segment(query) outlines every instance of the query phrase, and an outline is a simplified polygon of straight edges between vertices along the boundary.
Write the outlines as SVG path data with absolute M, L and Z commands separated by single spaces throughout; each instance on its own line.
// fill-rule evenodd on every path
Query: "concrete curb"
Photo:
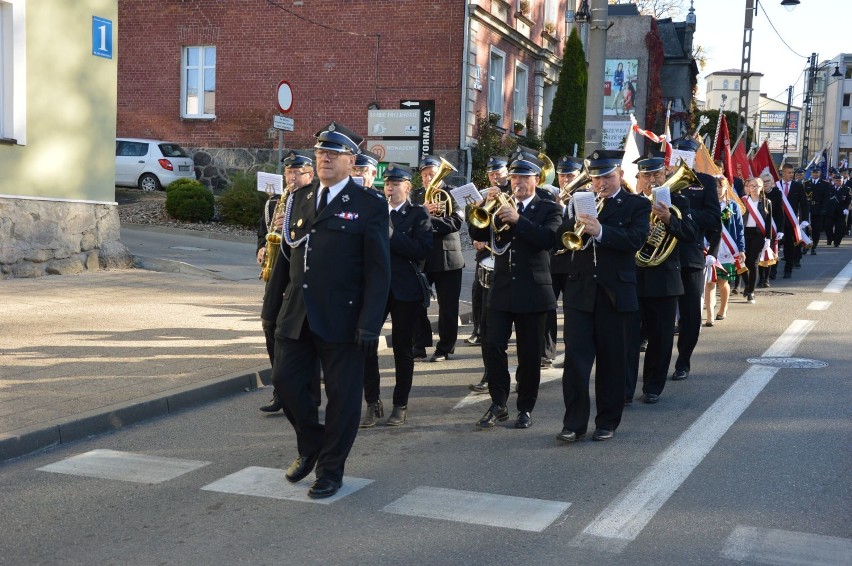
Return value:
M 247 392 L 269 383 L 271 370 L 267 368 L 222 377 L 126 402 L 111 405 L 81 414 L 47 425 L 38 425 L 0 434 L 0 463 L 87 437 L 112 431 L 153 418 L 163 416 L 243 392 Z
M 206 239 L 220 240 L 244 243 L 256 243 L 256 237 L 242 236 L 197 230 L 183 229 L 166 226 L 142 224 L 130 223 L 122 223 L 120 227 L 134 230 L 173 234 L 196 237 Z
M 220 275 L 211 271 L 180 261 L 144 256 L 133 254 L 133 267 L 157 272 L 178 273 L 222 280 L 227 280 Z

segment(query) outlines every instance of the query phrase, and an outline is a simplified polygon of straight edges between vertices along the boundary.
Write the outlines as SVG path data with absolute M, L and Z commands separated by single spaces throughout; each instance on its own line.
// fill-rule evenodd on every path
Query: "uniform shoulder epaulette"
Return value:
M 361 187 L 364 192 L 376 198 L 381 200 L 385 200 L 385 196 L 380 192 L 376 189 L 371 187 Z

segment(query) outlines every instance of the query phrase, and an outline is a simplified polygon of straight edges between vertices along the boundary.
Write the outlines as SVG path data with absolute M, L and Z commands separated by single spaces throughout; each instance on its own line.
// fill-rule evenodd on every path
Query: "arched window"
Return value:
M 723 82 L 723 89 L 725 90 L 729 89 L 729 81 L 726 79 L 724 79 Z
M 739 90 L 740 86 L 740 82 L 739 80 L 735 80 L 734 83 L 734 88 L 735 90 Z

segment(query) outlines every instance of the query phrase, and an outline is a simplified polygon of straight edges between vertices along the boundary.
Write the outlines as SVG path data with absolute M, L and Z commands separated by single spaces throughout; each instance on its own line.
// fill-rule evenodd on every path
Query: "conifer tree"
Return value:
M 588 74 L 582 44 L 575 27 L 566 41 L 562 65 L 554 98 L 549 123 L 544 134 L 547 154 L 555 164 L 561 155 L 572 154 L 575 142 L 578 147 L 578 156 L 584 156 L 585 122 Z

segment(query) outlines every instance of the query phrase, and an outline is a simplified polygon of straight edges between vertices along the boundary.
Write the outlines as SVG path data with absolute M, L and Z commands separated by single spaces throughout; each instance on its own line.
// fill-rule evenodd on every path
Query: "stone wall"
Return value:
M 117 205 L 6 198 L 0 198 L 0 279 L 71 274 L 110 268 L 128 268 L 132 266 L 132 258 L 128 249 L 119 241 L 120 229 Z
M 238 171 L 252 173 L 262 169 L 273 172 L 276 170 L 277 150 L 250 148 L 184 148 L 192 157 L 201 182 L 206 186 L 217 192 L 225 189 L 231 174 Z

